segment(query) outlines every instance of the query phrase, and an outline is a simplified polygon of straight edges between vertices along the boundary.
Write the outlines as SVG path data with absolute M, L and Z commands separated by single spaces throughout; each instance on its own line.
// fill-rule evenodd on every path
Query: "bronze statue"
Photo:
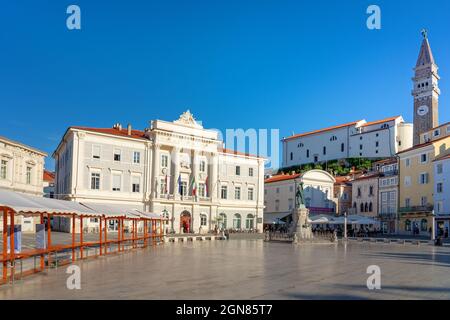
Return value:
M 299 208 L 302 204 L 304 207 L 305 203 L 304 194 L 303 186 L 304 184 L 305 183 L 301 182 L 297 185 L 296 196 L 296 207 Z

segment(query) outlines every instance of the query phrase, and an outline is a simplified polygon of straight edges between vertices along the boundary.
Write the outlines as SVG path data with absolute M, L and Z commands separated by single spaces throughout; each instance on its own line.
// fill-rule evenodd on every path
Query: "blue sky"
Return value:
M 115 122 L 130 123 L 136 128 L 144 129 L 151 119 L 175 120 L 188 107 L 207 128 L 280 128 L 280 137 L 359 119 L 374 120 L 400 114 L 408 121 L 412 121 L 411 79 L 421 42 L 420 30 L 425 26 L 429 31 L 429 39 L 441 75 L 440 123 L 450 121 L 449 97 L 450 91 L 450 38 L 449 1 L 322 1 L 211 0 L 203 1 L 129 1 L 42 0 L 4 2 L 0 11 L 1 68 L 0 73 L 0 108 L 2 112 L 0 134 L 47 151 L 51 155 L 68 126 L 75 125 L 109 127 Z M 82 30 L 70 31 L 66 28 L 66 7 L 71 4 L 79 4 L 82 14 Z M 366 8 L 371 4 L 379 4 L 382 14 L 382 30 L 369 30 L 366 26 Z M 53 160 L 47 159 L 47 167 L 53 169 Z

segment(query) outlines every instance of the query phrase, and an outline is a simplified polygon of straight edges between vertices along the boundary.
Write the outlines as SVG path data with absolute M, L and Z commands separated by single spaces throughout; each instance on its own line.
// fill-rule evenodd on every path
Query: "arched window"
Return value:
M 368 212 L 368 204 L 366 201 L 365 206 L 365 212 Z
M 246 229 L 253 229 L 254 227 L 254 216 L 252 214 L 248 214 L 246 218 Z
M 336 136 L 332 136 L 330 139 L 330 141 L 336 141 L 337 139 L 337 137 Z
M 309 158 L 309 153 L 310 155 L 309 150 L 310 149 L 307 149 L 306 152 L 306 157 Z
M 293 160 L 293 153 L 291 151 L 290 156 L 290 160 Z
M 241 229 L 241 215 L 237 213 L 235 215 L 234 213 L 233 222 L 233 228 L 239 230 Z
M 219 216 L 219 229 L 224 230 L 227 228 L 227 217 L 225 213 L 220 213 Z
M 344 143 L 341 143 L 341 152 L 344 152 L 345 148 L 345 147 Z
M 405 231 L 411 231 L 411 222 L 408 218 L 405 222 Z
M 304 144 L 303 143 L 299 143 L 298 146 L 299 148 L 304 147 Z
M 421 222 L 421 231 L 427 231 L 428 227 L 428 224 L 426 219 L 422 219 Z
M 356 202 L 353 203 L 353 207 L 356 211 L 357 206 Z
M 364 212 L 364 205 L 362 202 L 360 205 L 360 212 Z
M 369 204 L 369 212 L 372 212 L 373 210 L 373 205 L 371 201 Z

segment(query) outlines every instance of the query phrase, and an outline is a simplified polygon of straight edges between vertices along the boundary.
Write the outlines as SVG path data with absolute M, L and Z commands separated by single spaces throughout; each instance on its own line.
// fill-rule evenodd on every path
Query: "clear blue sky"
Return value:
M 408 122 L 412 120 L 411 80 L 421 41 L 420 29 L 428 28 L 430 43 L 441 74 L 440 123 L 450 121 L 450 39 L 450 1 L 347 1 L 267 1 L 263 0 L 149 1 L 40 0 L 30 1 L 3 1 L 0 12 L 0 97 L 1 119 L 0 134 L 47 151 L 51 155 L 68 126 L 75 125 L 109 127 L 115 122 L 130 123 L 136 128 L 144 129 L 151 119 L 173 120 L 188 107 L 207 128 L 279 128 L 282 136 L 364 118 L 370 120 L 402 114 Z M 71 4 L 80 5 L 82 13 L 82 31 L 69 31 L 66 27 L 66 7 Z M 366 7 L 372 3 L 380 5 L 382 12 L 382 29 L 373 31 L 366 28 Z M 53 160 L 47 159 L 47 167 L 53 170 Z

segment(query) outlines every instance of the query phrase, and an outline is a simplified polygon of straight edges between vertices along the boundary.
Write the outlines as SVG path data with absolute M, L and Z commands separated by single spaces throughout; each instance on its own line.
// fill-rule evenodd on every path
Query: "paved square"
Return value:
M 440 247 L 388 244 L 352 243 L 347 245 L 319 244 L 299 246 L 283 243 L 266 243 L 260 240 L 228 240 L 170 244 L 127 253 L 78 262 L 81 269 L 81 290 L 67 290 L 66 285 L 66 266 L 50 270 L 45 274 L 37 274 L 15 284 L 0 287 L 0 299 L 450 299 L 450 247 Z M 378 265 L 381 269 L 381 290 L 368 290 L 366 286 L 368 265 Z

